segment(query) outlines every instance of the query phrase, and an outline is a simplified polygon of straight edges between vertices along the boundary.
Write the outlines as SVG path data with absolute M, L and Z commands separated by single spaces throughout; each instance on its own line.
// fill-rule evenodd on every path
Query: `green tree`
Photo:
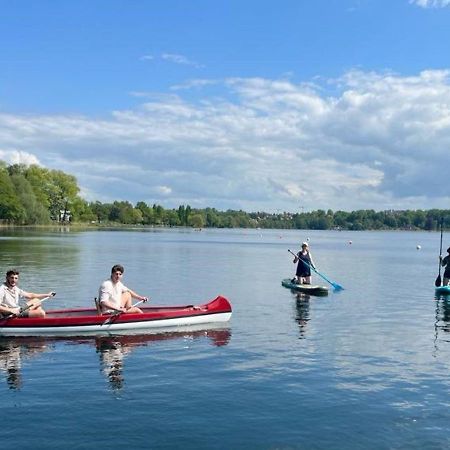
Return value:
M 205 225 L 206 221 L 202 213 L 201 212 L 198 212 L 191 214 L 189 218 L 189 225 L 195 228 L 203 228 Z
M 153 209 L 148 206 L 145 202 L 141 201 L 137 203 L 135 208 L 141 211 L 142 217 L 142 223 L 146 225 L 149 225 L 154 224 L 154 216 Z
M 108 221 L 110 216 L 113 205 L 108 203 L 104 204 L 98 201 L 93 202 L 89 203 L 89 207 L 92 212 L 96 218 L 95 220 L 99 223 L 103 223 Z
M 181 226 L 188 226 L 189 224 L 189 217 L 192 211 L 191 207 L 189 205 L 185 206 L 184 205 L 180 205 L 177 212 L 180 222 Z
M 218 228 L 222 226 L 221 218 L 216 210 L 212 208 L 206 208 L 206 226 L 209 227 L 213 227 Z
M 37 199 L 30 184 L 23 174 L 19 172 L 13 172 L 13 175 L 9 176 L 13 185 L 17 196 L 24 210 L 24 216 L 23 220 L 24 224 L 44 224 L 50 222 L 50 219 L 48 211 Z
M 170 210 L 166 211 L 164 222 L 166 225 L 173 226 L 179 226 L 181 225 L 178 213 L 178 211 L 174 210 Z
M 36 165 L 30 165 L 24 172 L 25 176 L 30 183 L 39 202 L 47 208 L 53 220 L 64 220 L 69 210 L 76 205 L 77 195 L 79 191 L 76 178 L 72 175 L 69 175 L 59 170 L 51 170 L 40 167 Z
M 8 172 L 4 167 L 0 167 L 0 220 L 2 221 L 14 223 L 23 223 L 26 218 L 25 210 L 21 204 L 20 200 L 16 193 Z
M 165 212 L 163 207 L 160 205 L 156 205 L 155 203 L 152 207 L 154 220 L 155 222 L 153 223 L 157 224 L 161 224 L 163 223 L 165 214 L 163 213 Z
M 50 201 L 46 190 L 46 186 L 49 181 L 49 171 L 40 167 L 36 165 L 31 165 L 25 169 L 24 174 L 26 178 L 29 182 L 32 187 L 33 191 L 38 202 L 42 205 L 48 210 L 50 206 Z
M 61 171 L 57 170 L 52 170 L 50 173 L 50 179 L 46 187 L 50 203 L 49 207 L 50 215 L 57 220 L 66 220 L 67 214 L 76 206 L 78 197 L 77 196 L 79 189 L 76 178 Z M 72 214 L 76 214 L 76 211 L 72 211 Z
M 82 222 L 86 223 L 91 222 L 97 222 L 97 216 L 90 207 L 89 203 L 85 200 L 78 197 L 72 202 L 72 217 L 73 217 L 72 221 L 77 222 Z

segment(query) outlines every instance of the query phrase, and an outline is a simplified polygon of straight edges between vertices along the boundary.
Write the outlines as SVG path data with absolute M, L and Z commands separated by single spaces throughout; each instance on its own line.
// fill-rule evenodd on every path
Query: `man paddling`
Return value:
M 3 317 L 13 316 L 28 317 L 45 317 L 45 312 L 41 306 L 41 301 L 46 298 L 54 296 L 55 292 L 51 292 L 44 294 L 38 294 L 24 291 L 18 287 L 19 273 L 17 270 L 11 269 L 6 274 L 6 280 L 0 287 L 0 315 Z M 21 309 L 19 302 L 21 298 L 27 299 L 26 305 Z
M 450 247 L 447 249 L 448 255 L 443 258 L 440 255 L 441 263 L 441 265 L 446 268 L 445 269 L 443 277 L 443 286 L 447 286 L 449 284 L 450 278 Z
M 132 297 L 146 303 L 149 298 L 140 295 L 125 286 L 121 281 L 124 271 L 124 267 L 119 264 L 112 266 L 110 279 L 107 280 L 102 283 L 99 289 L 99 299 L 101 311 L 103 313 L 142 313 L 143 311 L 139 308 L 132 305 Z
M 301 246 L 301 250 L 297 253 L 292 263 L 298 263 L 296 272 L 296 276 L 291 281 L 298 284 L 311 284 L 311 268 L 315 268 L 309 248 L 308 243 L 303 242 Z

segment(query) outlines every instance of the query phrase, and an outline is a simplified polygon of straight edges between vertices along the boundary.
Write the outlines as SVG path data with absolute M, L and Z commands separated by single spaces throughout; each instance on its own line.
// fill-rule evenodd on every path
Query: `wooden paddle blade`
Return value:
M 441 280 L 441 275 L 439 274 L 435 281 L 435 285 L 436 287 L 440 287 L 442 283 Z

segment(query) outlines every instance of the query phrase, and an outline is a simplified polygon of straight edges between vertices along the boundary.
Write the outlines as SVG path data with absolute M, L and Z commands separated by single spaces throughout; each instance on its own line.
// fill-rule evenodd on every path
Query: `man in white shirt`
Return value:
M 45 317 L 45 312 L 41 306 L 42 299 L 54 296 L 55 292 L 51 292 L 44 294 L 38 294 L 24 291 L 18 287 L 19 273 L 17 270 L 11 269 L 6 274 L 6 280 L 0 287 L 0 316 L 7 317 L 11 315 L 25 317 Z M 19 304 L 20 298 L 24 298 L 28 300 L 25 307 L 21 308 Z
M 110 279 L 107 280 L 102 283 L 99 289 L 99 300 L 102 313 L 122 312 L 123 313 L 142 313 L 141 309 L 132 305 L 132 298 L 134 298 L 144 302 L 148 301 L 148 297 L 141 296 L 124 285 L 121 281 L 124 271 L 124 267 L 119 264 L 112 266 Z

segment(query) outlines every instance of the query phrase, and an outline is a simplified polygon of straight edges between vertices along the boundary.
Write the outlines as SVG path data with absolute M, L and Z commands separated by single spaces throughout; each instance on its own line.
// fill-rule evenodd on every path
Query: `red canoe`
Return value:
M 171 306 L 154 306 L 141 308 L 143 314 L 98 315 L 96 308 L 47 311 L 45 318 L 6 318 L 0 319 L 0 336 L 77 336 L 93 334 L 97 335 L 108 334 L 124 334 L 136 332 L 140 333 L 160 331 L 165 328 L 182 327 L 212 323 L 226 322 L 231 319 L 232 307 L 226 297 L 219 296 L 209 302 L 201 305 Z

